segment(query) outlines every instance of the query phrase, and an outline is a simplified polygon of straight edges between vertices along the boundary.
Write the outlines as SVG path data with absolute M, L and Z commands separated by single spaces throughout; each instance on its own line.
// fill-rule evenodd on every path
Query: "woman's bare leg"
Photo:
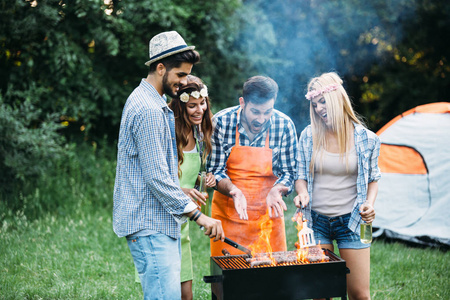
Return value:
M 346 261 L 346 265 L 350 270 L 350 274 L 347 275 L 347 292 L 350 300 L 363 299 L 370 299 L 370 247 L 363 249 L 341 249 L 339 250 L 341 258 Z
M 190 280 L 181 283 L 181 299 L 184 300 L 191 300 L 193 299 L 192 284 L 192 280 Z

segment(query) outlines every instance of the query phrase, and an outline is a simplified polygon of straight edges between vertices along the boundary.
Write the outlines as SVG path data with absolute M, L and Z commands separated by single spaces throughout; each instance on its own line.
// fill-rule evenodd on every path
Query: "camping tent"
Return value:
M 450 105 L 447 101 L 419 106 L 407 111 L 393 119 L 377 132 L 381 141 L 379 164 L 382 173 L 382 177 L 379 182 L 379 189 L 377 199 L 375 203 L 376 218 L 373 224 L 374 230 L 374 237 L 384 235 L 388 237 L 431 246 L 439 245 L 447 247 L 450 245 Z

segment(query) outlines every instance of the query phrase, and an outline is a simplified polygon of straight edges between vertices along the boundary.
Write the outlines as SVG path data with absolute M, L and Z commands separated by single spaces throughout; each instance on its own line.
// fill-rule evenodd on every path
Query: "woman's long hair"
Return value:
M 331 129 L 337 136 L 340 157 L 343 158 L 350 147 L 350 142 L 353 137 L 352 132 L 353 122 L 364 126 L 362 121 L 352 108 L 352 104 L 342 84 L 343 82 L 339 76 L 335 72 L 325 73 L 318 77 L 311 79 L 308 85 L 308 92 L 316 90 L 320 91 L 328 86 L 337 84 L 339 86 L 333 91 L 322 93 L 326 103 L 327 117 L 331 124 Z M 319 152 L 326 148 L 326 133 L 327 129 L 326 125 L 320 117 L 316 113 L 310 100 L 310 111 L 311 125 L 313 140 L 313 153 L 310 165 L 310 173 L 314 175 L 314 166 Z M 348 155 L 346 161 L 348 169 Z
M 192 75 L 188 75 L 187 80 L 187 84 L 180 87 L 176 97 L 174 97 L 168 105 L 170 109 L 174 112 L 175 122 L 176 142 L 177 146 L 179 175 L 181 176 L 180 166 L 183 162 L 184 158 L 183 149 L 188 145 L 188 136 L 194 128 L 190 123 L 186 108 L 186 103 L 180 100 L 180 96 L 185 92 L 190 94 L 194 91 L 200 92 L 205 86 L 201 79 Z M 202 163 L 206 162 L 206 158 L 211 151 L 212 147 L 211 142 L 211 138 L 213 130 L 212 121 L 212 115 L 209 96 L 204 98 L 208 107 L 204 113 L 201 125 L 196 128 L 198 135 L 199 142 L 203 142 L 204 148 L 202 159 Z

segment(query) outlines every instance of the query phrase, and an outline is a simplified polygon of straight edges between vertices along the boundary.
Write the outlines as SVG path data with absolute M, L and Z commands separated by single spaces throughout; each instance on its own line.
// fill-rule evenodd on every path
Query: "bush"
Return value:
M 65 158 L 64 143 L 64 138 L 57 132 L 61 127 L 56 121 L 56 116 L 50 114 L 44 115 L 41 109 L 36 106 L 37 101 L 42 94 L 46 92 L 44 89 L 36 88 L 33 84 L 31 89 L 24 91 L 14 91 L 10 87 L 4 97 L 0 93 L 0 167 L 2 171 L 2 175 L 0 178 L 0 190 L 2 195 L 7 199 L 6 195 L 10 195 L 14 189 L 23 189 L 25 185 L 33 185 L 38 177 L 42 176 L 51 169 L 56 161 Z M 13 208 L 21 205 L 19 203 L 10 201 Z
M 54 215 L 65 216 L 75 211 L 84 214 L 103 208 L 112 210 L 116 160 L 115 161 L 116 150 L 109 147 L 98 146 L 95 142 L 90 144 L 85 143 L 77 146 L 73 144 L 65 149 L 66 153 L 53 161 L 52 167 L 35 178 L 32 184 L 28 182 L 15 182 L 12 188 L 14 192 L 0 196 L 0 223 L 7 221 L 22 219 L 33 220 L 48 213 Z

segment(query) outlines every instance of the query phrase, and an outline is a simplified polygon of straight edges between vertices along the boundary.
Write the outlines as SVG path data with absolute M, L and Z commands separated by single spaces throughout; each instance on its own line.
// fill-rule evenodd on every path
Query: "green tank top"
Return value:
M 179 179 L 181 188 L 194 188 L 201 166 L 201 161 L 199 147 L 196 139 L 196 144 L 197 152 L 193 153 L 184 153 L 183 162 L 180 167 L 182 174 Z

